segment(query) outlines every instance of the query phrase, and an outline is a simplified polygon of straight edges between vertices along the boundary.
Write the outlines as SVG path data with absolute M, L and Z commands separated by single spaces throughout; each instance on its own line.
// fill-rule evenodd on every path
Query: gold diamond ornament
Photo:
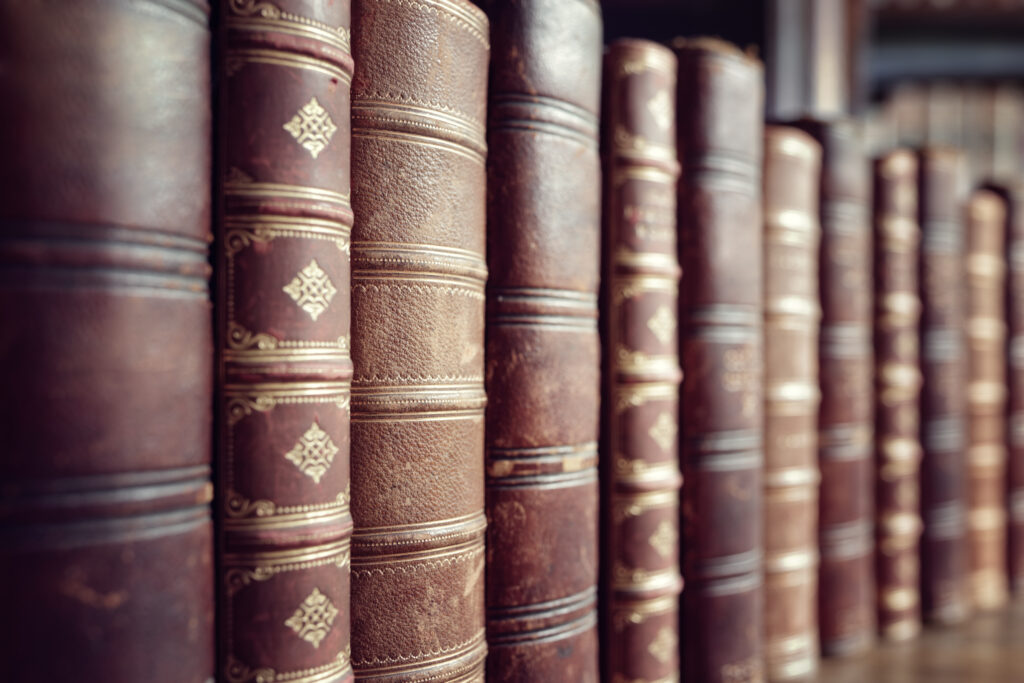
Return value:
M 292 449 L 284 457 L 295 464 L 302 473 L 310 477 L 319 485 L 322 476 L 327 472 L 339 450 L 324 430 L 314 422 L 306 431 Z
M 648 651 L 663 664 L 667 663 L 669 659 L 672 655 L 678 643 L 678 639 L 670 627 L 665 627 L 659 631 L 655 638 L 648 647 Z
M 674 524 L 668 520 L 663 520 L 648 540 L 649 544 L 663 557 L 668 557 L 672 551 L 678 539 L 678 533 Z
M 678 430 L 676 420 L 668 413 L 661 413 L 658 417 L 655 423 L 648 432 L 652 439 L 660 446 L 663 451 L 667 451 L 674 441 Z
M 648 327 L 663 344 L 669 342 L 676 329 L 677 325 L 676 317 L 672 310 L 667 306 L 660 306 L 647 323 Z
M 312 592 L 284 624 L 290 628 L 301 638 L 318 648 L 321 641 L 327 636 L 334 621 L 338 614 L 338 610 L 328 598 L 315 587 Z
M 299 110 L 283 127 L 304 148 L 316 159 L 321 151 L 327 147 L 337 128 L 327 112 L 320 104 L 314 96 L 310 101 Z
M 282 288 L 314 321 L 326 310 L 337 291 L 332 282 L 314 259 L 293 278 L 289 284 Z
M 671 122 L 673 112 L 670 97 L 666 90 L 661 90 L 652 99 L 648 101 L 647 108 L 655 122 L 661 130 L 667 130 Z

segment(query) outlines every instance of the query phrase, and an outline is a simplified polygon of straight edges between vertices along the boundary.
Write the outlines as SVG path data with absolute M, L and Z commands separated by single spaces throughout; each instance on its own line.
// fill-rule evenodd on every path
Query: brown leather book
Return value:
M 0 593 L 4 624 L 0 663 L 8 680 L 104 683 L 204 683 L 214 678 L 214 573 L 210 477 L 214 359 L 209 290 L 211 121 L 208 4 L 202 1 L 66 0 L 49 3 L 0 3 L 0 349 Z
M 874 161 L 874 227 L 875 456 L 877 613 L 879 632 L 884 640 L 899 641 L 915 637 L 921 628 L 919 546 L 921 530 L 919 477 L 922 453 L 919 435 L 919 403 L 921 387 L 920 358 L 918 338 L 921 308 L 918 283 L 918 254 L 920 235 L 917 213 L 917 156 L 908 149 L 896 149 Z
M 1004 234 L 1007 271 L 1006 291 L 1007 357 L 1007 480 L 1006 493 L 1007 497 L 1008 569 L 1009 588 L 1017 595 L 1024 591 L 1024 185 L 1008 183 L 1000 186 L 990 186 L 1006 200 L 1007 215 Z
M 763 77 L 761 63 L 729 44 L 713 39 L 679 40 L 673 44 L 679 61 L 677 147 L 682 170 L 678 196 L 678 224 L 683 277 L 680 292 L 680 354 L 684 375 L 681 401 L 683 492 L 683 574 L 687 583 L 683 594 L 682 641 L 684 679 L 730 682 L 763 680 L 762 539 L 762 419 L 763 413 L 761 197 L 763 130 Z
M 591 0 L 527 0 L 495 3 L 491 17 L 493 50 L 490 85 L 488 192 L 488 260 L 491 276 L 488 290 L 487 375 L 487 578 L 488 680 L 495 681 L 598 681 L 597 589 L 598 557 L 598 452 L 600 352 L 597 323 L 600 233 L 599 206 L 601 190 L 597 116 L 600 100 L 602 28 L 599 4 Z
M 845 655 L 862 651 L 872 644 L 875 632 L 873 452 L 874 365 L 872 342 L 872 250 L 870 204 L 871 172 L 858 129 L 850 119 L 827 122 L 804 121 L 801 125 L 819 141 L 823 149 L 820 189 L 820 217 L 822 231 L 819 266 L 819 285 L 822 313 L 819 337 L 819 379 L 822 393 L 818 424 L 818 452 L 821 481 L 819 501 L 819 627 L 822 652 L 827 655 Z
M 353 65 L 350 49 L 348 1 L 329 4 L 296 0 L 278 3 L 222 0 L 217 70 L 220 84 L 218 113 L 217 320 L 219 367 L 218 461 L 219 579 L 219 671 L 223 681 L 353 680 L 349 634 L 349 572 L 352 523 L 349 507 L 349 412 L 352 366 L 350 355 L 350 237 L 353 215 L 349 199 L 350 116 L 349 94 Z
M 679 573 L 679 492 L 681 481 L 678 459 L 679 368 L 677 326 L 679 269 L 676 232 L 676 184 L 679 172 L 675 148 L 676 57 L 668 48 L 648 41 L 622 39 L 612 44 L 605 55 L 603 155 L 604 175 L 604 282 L 602 304 L 604 372 L 601 462 L 603 499 L 602 518 L 602 647 L 605 678 L 612 681 L 673 681 L 679 678 L 678 597 L 683 585 Z
M 970 568 L 970 588 L 973 605 L 980 609 L 994 609 L 1002 606 L 1007 601 L 1007 551 L 1006 468 L 1007 464 L 1006 421 L 1006 332 L 1005 311 L 1006 259 L 1005 255 L 1006 203 L 1000 195 L 988 189 L 980 189 L 971 194 L 967 206 L 967 277 L 966 320 L 969 379 L 967 384 L 968 426 L 967 468 L 968 472 L 968 529 Z
M 766 127 L 764 145 L 764 343 L 765 365 L 764 390 L 764 541 L 765 659 L 767 678 L 773 681 L 804 680 L 816 670 L 819 650 L 817 620 L 817 523 L 819 472 L 817 454 L 817 421 L 820 395 L 817 362 L 820 309 L 818 282 L 820 145 L 809 135 L 793 127 L 774 125 Z
M 965 452 L 967 444 L 966 399 L 965 313 L 963 282 L 965 275 L 962 175 L 965 171 L 961 154 L 950 148 L 929 148 L 919 152 L 919 222 L 922 233 L 919 286 L 922 306 L 920 333 L 921 365 L 923 382 L 920 405 L 922 460 L 921 475 L 921 510 L 923 525 L 921 548 L 921 585 L 923 614 L 926 619 L 943 623 L 961 622 L 969 613 L 970 599 L 968 588 L 967 501 L 967 474 Z
M 484 597 L 484 357 L 486 152 L 485 121 L 489 45 L 487 16 L 467 0 L 354 0 L 353 5 L 353 51 L 356 67 L 352 88 L 352 197 L 356 220 L 352 242 L 352 354 L 355 365 L 352 394 L 352 508 L 355 525 L 352 550 L 352 658 L 357 679 L 369 681 L 482 681 L 486 651 Z

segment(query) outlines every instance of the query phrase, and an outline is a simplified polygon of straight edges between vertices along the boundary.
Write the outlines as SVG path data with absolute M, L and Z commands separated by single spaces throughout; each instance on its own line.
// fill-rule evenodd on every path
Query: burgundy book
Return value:
M 352 394 L 352 509 L 355 525 L 352 549 L 352 658 L 357 680 L 394 682 L 482 681 L 486 653 L 484 597 L 484 383 L 486 90 L 489 47 L 487 16 L 466 0 L 357 0 L 353 3 L 352 194 L 356 220 L 352 241 L 352 355 L 355 366 Z
M 684 679 L 706 681 L 759 681 L 763 679 L 762 548 L 762 421 L 763 410 L 761 198 L 763 128 L 763 76 L 761 63 L 731 45 L 714 39 L 678 40 L 673 44 L 679 61 L 677 147 L 682 170 L 678 193 L 678 225 L 683 276 L 680 294 L 680 357 L 684 373 L 681 401 L 681 454 L 683 474 L 683 573 L 687 583 L 683 596 L 682 638 Z
M 1010 587 L 1016 595 L 1024 591 L 1024 185 L 1012 184 L 998 189 L 1007 202 L 1007 217 L 1005 234 L 1007 261 L 1007 293 L 1006 320 L 1008 328 L 1007 407 L 1007 429 L 1008 461 L 1007 465 L 1008 553 L 1008 567 Z
M 214 576 L 211 467 L 214 360 L 209 289 L 211 122 L 209 4 L 200 0 L 62 0 L 0 3 L 0 353 L 4 360 L 0 372 L 0 599 L 4 623 L 0 662 L 7 680 L 106 683 L 204 683 L 214 679 Z
M 217 325 L 220 363 L 218 389 L 219 650 L 221 679 L 228 681 L 352 680 L 349 634 L 349 572 L 352 523 L 349 507 L 349 409 L 351 385 L 349 255 L 353 215 L 349 200 L 349 93 L 353 64 L 349 49 L 349 4 L 294 0 L 278 3 L 221 1 L 218 110 Z
M 875 323 L 875 456 L 877 616 L 880 636 L 887 640 L 904 640 L 915 637 L 921 628 L 919 547 L 921 528 L 919 481 L 922 452 L 919 435 L 919 400 L 921 388 L 918 335 L 921 306 L 918 290 L 918 253 L 921 232 L 917 221 L 917 157 L 908 149 L 895 149 L 874 161 L 873 192 Z
M 820 145 L 808 134 L 794 127 L 774 125 L 766 127 L 764 146 L 764 352 L 765 356 L 764 399 L 764 597 L 765 603 L 764 648 L 767 679 L 774 681 L 804 680 L 816 670 L 818 658 L 817 597 L 817 524 L 819 472 L 817 454 L 817 421 L 820 395 L 817 362 L 820 307 L 818 284 Z
M 598 451 L 600 350 L 597 325 L 600 233 L 599 204 L 601 189 L 597 115 L 600 101 L 602 30 L 600 7 L 595 0 L 523 0 L 493 3 L 489 116 L 488 213 L 487 394 L 487 583 L 488 679 L 492 681 L 598 681 L 597 590 L 598 556 Z
M 605 677 L 614 680 L 679 680 L 678 599 L 683 585 L 679 574 L 679 522 L 678 405 L 680 380 L 677 327 L 679 269 L 676 233 L 676 182 L 680 171 L 675 156 L 675 110 L 676 58 L 668 48 L 648 41 L 621 40 L 612 44 L 605 55 L 603 155 L 604 175 L 604 282 L 602 304 L 604 372 L 601 458 L 603 503 L 602 512 L 602 646 Z

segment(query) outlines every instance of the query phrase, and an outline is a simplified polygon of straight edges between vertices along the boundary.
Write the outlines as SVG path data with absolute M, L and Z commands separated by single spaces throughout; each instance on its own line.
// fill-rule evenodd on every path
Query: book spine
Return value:
M 214 359 L 209 290 L 211 121 L 209 4 L 196 0 L 68 0 L 45 3 L 3 3 L 0 10 L 0 253 L 0 353 L 5 361 L 0 368 L 0 443 L 0 577 L 5 627 L 0 661 L 6 678 L 21 681 L 204 683 L 214 677 L 214 584 L 211 465 Z
M 765 352 L 764 483 L 764 548 L 765 654 L 767 679 L 774 681 L 804 679 L 816 670 L 818 657 L 817 600 L 817 522 L 819 471 L 817 459 L 817 421 L 820 396 L 817 362 L 820 303 L 818 295 L 818 254 L 820 235 L 818 183 L 820 174 L 821 147 L 813 138 L 796 128 L 775 125 L 766 127 L 764 146 L 764 346 Z
M 879 634 L 888 641 L 913 639 L 921 629 L 919 547 L 922 523 L 920 513 L 920 469 L 922 454 L 918 428 L 921 379 L 918 337 L 921 311 L 918 282 L 918 251 L 921 237 L 917 216 L 917 157 L 908 149 L 897 149 L 874 161 L 874 195 L 875 379 L 875 408 L 876 575 Z
M 971 596 L 973 605 L 980 609 L 995 609 L 1005 604 L 1008 596 L 1007 571 L 1007 509 L 1006 383 L 1005 254 L 1006 205 L 1003 198 L 993 191 L 982 189 L 974 192 L 967 202 L 967 353 L 969 373 L 967 388 L 969 442 L 967 452 L 968 486 L 968 528 Z
M 219 669 L 223 681 L 353 680 L 349 631 L 350 546 L 349 413 L 352 371 L 350 352 L 350 240 L 353 215 L 349 199 L 350 118 L 349 95 L 353 66 L 350 50 L 348 2 L 221 0 L 220 9 L 218 148 L 217 286 L 218 390 Z
M 352 243 L 352 351 L 355 368 L 352 395 L 352 507 L 355 524 L 352 551 L 352 655 L 356 678 L 368 681 L 483 681 L 486 652 L 484 598 L 484 383 L 486 91 L 489 45 L 487 16 L 467 0 L 357 0 L 353 3 L 352 192 L 356 221 Z
M 600 103 L 602 32 L 600 6 L 592 0 L 526 0 L 512 3 L 493 3 L 489 125 L 488 206 L 489 268 L 487 354 L 487 506 L 488 516 L 487 619 L 489 654 L 486 674 L 491 681 L 551 680 L 598 681 L 597 587 L 598 561 L 598 458 L 600 345 L 597 327 L 601 188 L 597 114 Z
M 921 545 L 921 585 L 923 617 L 946 624 L 962 621 L 969 612 L 967 539 L 966 398 L 967 367 L 964 352 L 964 301 L 961 287 L 965 274 L 963 252 L 965 241 L 960 188 L 963 159 L 952 149 L 930 148 L 919 153 L 919 222 L 922 233 L 919 270 L 922 311 L 920 333 L 922 379 L 920 430 L 923 453 L 921 484 L 923 531 Z
M 1007 372 L 1008 394 L 1007 416 L 1008 428 L 1008 465 L 1007 478 L 1009 554 L 1008 565 L 1010 586 L 1016 595 L 1024 591 L 1024 187 L 1010 186 L 1001 190 L 1007 201 L 1008 213 L 1005 237 L 1007 241 L 1007 299 L 1006 314 L 1008 329 L 1008 365 Z
M 763 128 L 762 65 L 730 45 L 709 38 L 674 43 L 679 62 L 677 146 L 682 172 L 678 193 L 678 225 L 683 276 L 680 295 L 681 361 L 684 373 L 681 398 L 683 493 L 683 573 L 687 583 L 683 596 L 683 667 L 685 679 L 726 682 L 763 680 L 762 649 L 762 429 L 763 415 L 761 195 Z
M 611 681 L 667 681 L 679 679 L 678 595 L 683 587 L 679 571 L 679 490 L 682 482 L 678 461 L 679 366 L 677 329 L 679 269 L 676 232 L 676 183 L 679 173 L 675 149 L 676 58 L 670 50 L 653 42 L 622 39 L 607 48 L 604 71 L 604 264 L 605 282 L 602 305 L 605 378 L 601 465 L 604 474 L 602 585 L 604 670 Z

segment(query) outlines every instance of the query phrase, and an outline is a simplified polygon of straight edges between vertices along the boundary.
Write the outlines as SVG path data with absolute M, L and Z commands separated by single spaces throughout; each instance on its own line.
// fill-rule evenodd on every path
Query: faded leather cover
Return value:
M 1006 199 L 1008 212 L 1006 224 L 1007 290 L 1006 320 L 1008 328 L 1008 366 L 1007 371 L 1008 399 L 1007 403 L 1008 439 L 1007 495 L 1008 499 L 1008 567 L 1010 587 L 1016 595 L 1024 591 L 1024 186 L 1016 184 L 995 188 Z
M 818 657 L 817 598 L 818 543 L 817 529 L 819 473 L 817 453 L 817 422 L 820 397 L 817 362 L 820 303 L 818 294 L 820 145 L 808 134 L 791 126 L 766 126 L 764 146 L 764 337 L 765 355 L 764 490 L 765 661 L 769 681 L 804 680 L 816 670 Z
M 980 609 L 994 609 L 1004 605 L 1008 596 L 1007 574 L 1006 419 L 1006 345 L 1005 298 L 1006 262 L 1005 253 L 1006 203 L 1002 197 L 987 188 L 973 192 L 967 203 L 967 353 L 969 373 L 967 388 L 968 416 L 968 435 L 967 462 L 969 486 L 967 523 L 969 544 L 971 597 L 973 605 Z
M 963 199 L 960 188 L 963 160 L 959 152 L 946 148 L 928 148 L 919 153 L 919 222 L 922 233 L 919 282 L 922 308 L 920 336 L 922 379 L 920 429 L 923 458 L 921 470 L 921 506 L 923 529 L 921 544 L 921 578 L 922 608 L 925 619 L 942 623 L 956 623 L 968 617 L 970 603 L 968 580 L 969 567 L 966 522 L 968 493 L 966 459 L 967 436 L 966 405 L 968 372 L 965 351 L 965 305 L 963 287 L 965 277 Z
M 921 629 L 919 544 L 921 532 L 919 475 L 922 453 L 919 435 L 919 403 L 921 387 L 920 354 L 918 339 L 921 304 L 918 292 L 918 252 L 921 232 L 918 224 L 917 157 L 911 150 L 898 148 L 875 160 L 873 170 L 875 365 L 875 434 L 876 556 L 875 567 L 879 634 L 886 640 L 897 641 L 915 637 Z
M 683 575 L 687 581 L 683 597 L 682 639 L 684 680 L 730 682 L 763 680 L 762 651 L 762 508 L 763 490 L 762 221 L 763 75 L 761 63 L 728 44 L 714 39 L 676 40 L 674 47 L 679 61 L 677 147 L 682 172 L 678 193 L 678 226 L 683 277 L 680 292 L 680 356 L 684 374 L 681 398 L 681 452 L 683 475 Z
M 679 569 L 679 492 L 681 481 L 678 459 L 679 369 L 677 328 L 679 269 L 676 230 L 676 184 L 679 173 L 675 147 L 676 58 L 668 48 L 646 40 L 618 40 L 606 50 L 604 70 L 603 148 L 604 184 L 604 237 L 602 311 L 604 377 L 601 458 L 602 484 L 602 642 L 604 678 L 614 683 L 679 680 L 678 600 L 682 585 Z
M 352 555 L 352 657 L 357 679 L 371 681 L 483 681 L 486 650 L 484 599 L 484 377 L 486 93 L 489 27 L 484 13 L 465 0 L 355 0 L 353 7 L 353 54 L 357 65 L 352 86 L 352 196 L 356 219 L 352 243 L 352 351 L 355 370 L 352 394 L 352 507 L 355 524 Z
M 568 680 L 595 683 L 599 679 L 596 599 L 598 560 L 597 442 L 599 419 L 599 344 L 597 324 L 601 186 L 597 120 L 600 92 L 602 38 L 599 6 L 590 0 L 514 0 L 493 4 L 489 127 L 488 206 L 488 248 L 489 266 L 487 356 L 487 509 L 488 513 L 487 590 L 489 656 L 488 681 Z
M 821 239 L 819 277 L 822 316 L 819 337 L 819 374 L 821 401 L 818 424 L 818 453 L 821 481 L 819 500 L 819 627 L 822 652 L 827 655 L 844 655 L 864 651 L 874 640 L 876 619 L 874 572 L 874 463 L 873 450 L 874 366 L 872 342 L 872 250 L 870 209 L 871 171 L 858 130 L 850 119 L 827 123 L 807 121 L 800 124 L 820 142 L 823 150 L 820 189 Z
M 214 677 L 214 577 L 210 469 L 212 436 L 213 348 L 209 293 L 211 123 L 208 4 L 195 1 L 66 0 L 0 3 L 0 347 L 0 482 L 0 598 L 4 625 L 0 661 L 5 677 L 16 681 L 114 683 L 205 683 Z
M 353 216 L 349 199 L 349 93 L 353 64 L 349 49 L 349 2 L 224 0 L 220 2 L 219 104 L 218 112 L 217 326 L 219 351 L 218 477 L 219 561 L 219 674 L 224 681 L 352 681 L 349 635 L 349 570 L 352 523 L 349 507 L 350 297 L 349 250 Z

